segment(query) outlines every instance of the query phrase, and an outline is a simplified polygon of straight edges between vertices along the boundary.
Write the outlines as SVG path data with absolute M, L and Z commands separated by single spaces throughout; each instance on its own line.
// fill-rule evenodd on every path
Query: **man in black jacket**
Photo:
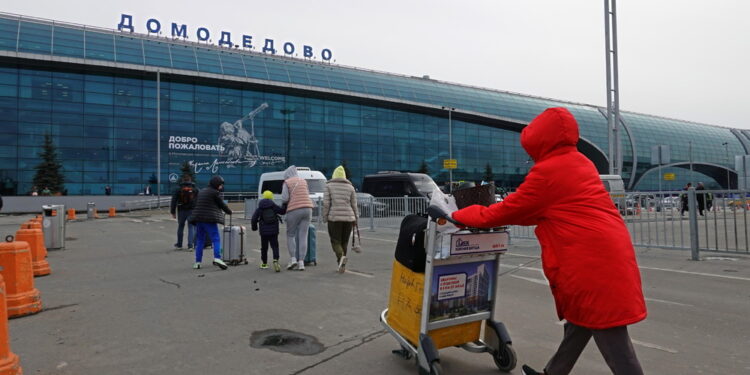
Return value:
M 172 196 L 170 210 L 172 217 L 178 219 L 177 240 L 174 246 L 177 248 L 182 248 L 185 223 L 191 214 L 196 202 L 198 191 L 190 178 L 186 176 L 180 186 Z M 195 237 L 195 226 L 188 222 L 188 248 L 192 250 Z
M 217 175 L 211 178 L 208 186 L 200 190 L 198 194 L 195 206 L 192 212 L 192 220 L 197 227 L 195 255 L 195 263 L 193 267 L 195 270 L 201 268 L 202 256 L 206 234 L 208 234 L 213 244 L 214 255 L 213 264 L 219 267 L 223 270 L 227 270 L 227 265 L 221 260 L 221 248 L 218 224 L 224 224 L 224 217 L 222 211 L 231 216 L 232 212 L 222 199 L 220 193 L 224 186 L 224 181 L 222 177 Z

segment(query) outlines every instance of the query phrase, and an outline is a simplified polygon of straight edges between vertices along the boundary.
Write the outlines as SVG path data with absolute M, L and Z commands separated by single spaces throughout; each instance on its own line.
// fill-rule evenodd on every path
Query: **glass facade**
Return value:
M 344 160 L 353 174 L 355 184 L 359 185 L 364 175 L 382 170 L 418 170 L 424 160 L 435 181 L 447 181 L 447 171 L 442 169 L 442 160 L 448 157 L 447 118 L 350 103 L 281 94 L 239 87 L 224 87 L 180 81 L 162 80 L 160 85 L 162 172 L 163 189 L 170 189 L 169 175 L 177 172 L 184 161 L 192 161 L 197 168 L 199 182 L 206 184 L 213 171 L 223 175 L 230 191 L 254 191 L 261 173 L 284 169 L 286 156 L 294 164 L 320 170 L 329 175 Z M 63 165 L 68 194 L 103 194 L 105 184 L 113 186 L 115 194 L 133 194 L 141 191 L 157 171 L 156 78 L 23 68 L 0 64 L 0 141 L 4 146 L 0 155 L 0 179 L 9 178 L 18 184 L 17 194 L 30 191 L 44 134 L 52 135 Z M 506 186 L 517 186 L 528 169 L 527 157 L 519 145 L 519 134 L 460 121 L 452 121 L 454 157 L 462 161 L 461 168 L 454 173 L 454 179 L 480 179 L 488 162 L 492 165 L 496 180 Z M 258 154 L 266 158 L 253 163 L 223 164 L 227 156 L 220 151 L 208 149 L 222 138 L 221 124 L 234 124 L 263 103 L 269 104 L 251 122 L 244 120 L 241 126 L 258 140 Z M 195 144 L 200 149 L 182 149 Z M 489 154 L 481 150 L 500 150 Z
M 0 14 L 0 159 L 0 180 L 12 182 L 14 193 L 25 194 L 30 188 L 44 134 L 52 134 L 63 164 L 68 194 L 102 194 L 104 185 L 113 185 L 115 194 L 134 194 L 156 177 L 157 147 L 161 147 L 162 192 L 170 190 L 169 179 L 186 160 L 194 163 L 201 183 L 205 183 L 212 172 L 224 175 L 230 191 L 255 191 L 260 173 L 284 169 L 287 161 L 328 173 L 345 160 L 358 186 L 363 175 L 383 170 L 418 170 L 424 160 L 433 178 L 440 183 L 449 179 L 441 161 L 448 158 L 448 115 L 434 115 L 441 106 L 455 107 L 457 111 L 522 125 L 550 106 L 565 106 L 576 116 L 584 139 L 606 154 L 608 141 L 606 119 L 601 108 L 455 84 L 211 46 Z M 637 189 L 655 189 L 657 175 L 650 163 L 651 145 L 672 145 L 672 162 L 692 161 L 732 167 L 726 156 L 746 153 L 736 134 L 725 128 L 623 112 L 624 179 Z M 454 119 L 452 123 L 453 158 L 459 161 L 453 180 L 480 180 L 489 162 L 499 185 L 518 186 L 529 167 L 528 158 L 519 145 L 519 132 Z M 157 68 L 163 71 L 159 94 L 161 140 L 157 143 Z M 693 152 L 682 150 L 691 143 Z M 254 119 L 247 115 L 258 109 Z M 698 175 L 695 180 L 711 181 Z

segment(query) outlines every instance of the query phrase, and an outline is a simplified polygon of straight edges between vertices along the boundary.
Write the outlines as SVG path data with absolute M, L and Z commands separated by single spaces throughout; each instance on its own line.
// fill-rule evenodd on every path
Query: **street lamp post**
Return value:
M 290 157 L 291 143 L 291 139 L 290 135 L 291 131 L 290 126 L 290 116 L 296 112 L 292 109 L 281 109 L 280 111 L 284 116 L 285 127 L 286 133 L 286 160 L 287 165 L 291 165 Z
M 449 130 L 448 128 L 449 142 L 449 159 L 451 160 L 453 159 L 452 154 L 452 112 L 456 109 L 453 107 L 442 106 L 442 110 L 443 109 L 448 111 L 448 124 Z M 453 168 L 449 168 L 449 192 L 452 193 L 453 184 L 452 173 Z

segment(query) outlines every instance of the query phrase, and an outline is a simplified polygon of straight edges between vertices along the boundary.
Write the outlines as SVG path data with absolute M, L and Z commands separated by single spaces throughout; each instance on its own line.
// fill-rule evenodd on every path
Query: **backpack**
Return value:
M 414 214 L 406 216 L 402 221 L 400 226 L 400 230 L 396 246 L 395 257 L 397 261 L 411 270 L 418 273 L 424 273 L 426 261 L 425 238 L 425 231 L 427 227 L 428 220 L 425 216 Z
M 274 208 L 266 208 L 261 211 L 261 221 L 265 224 L 275 224 L 279 222 L 280 220 L 279 216 L 276 213 L 273 209 Z
M 192 203 L 195 199 L 195 193 L 194 189 L 190 186 L 184 186 L 180 188 L 179 197 L 179 201 L 180 205 L 186 205 Z

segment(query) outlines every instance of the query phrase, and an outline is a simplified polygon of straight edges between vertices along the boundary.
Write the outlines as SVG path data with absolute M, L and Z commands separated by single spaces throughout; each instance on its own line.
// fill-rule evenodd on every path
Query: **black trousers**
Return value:
M 592 336 L 600 352 L 614 375 L 644 375 L 641 366 L 637 358 L 627 330 L 627 326 L 623 326 L 600 330 L 592 330 L 566 322 L 564 326 L 564 337 L 557 351 L 546 365 L 545 370 L 546 375 L 566 375 L 570 373 L 577 360 Z
M 279 250 L 278 235 L 269 235 L 267 236 L 261 235 L 261 259 L 262 263 L 266 264 L 268 259 L 267 255 L 268 251 L 269 243 L 273 252 L 273 259 L 278 261 L 279 257 Z

